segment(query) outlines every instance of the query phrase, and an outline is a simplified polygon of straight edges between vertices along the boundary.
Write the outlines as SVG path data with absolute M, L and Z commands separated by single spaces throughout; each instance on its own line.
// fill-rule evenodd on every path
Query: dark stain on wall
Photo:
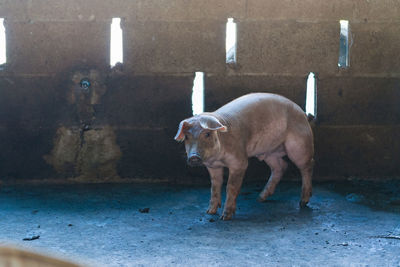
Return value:
M 68 126 L 61 125 L 57 130 L 52 151 L 49 155 L 45 155 L 44 158 L 48 164 L 52 165 L 57 172 L 61 175 L 67 175 L 71 178 L 81 181 L 111 181 L 119 178 L 117 171 L 117 163 L 121 156 L 121 151 L 116 142 L 116 136 L 112 127 L 96 119 L 96 106 L 100 105 L 103 95 L 107 92 L 107 87 L 105 83 L 106 75 L 95 69 L 83 69 L 72 72 L 67 83 L 68 88 L 65 97 L 68 106 L 74 115 L 70 121 Z

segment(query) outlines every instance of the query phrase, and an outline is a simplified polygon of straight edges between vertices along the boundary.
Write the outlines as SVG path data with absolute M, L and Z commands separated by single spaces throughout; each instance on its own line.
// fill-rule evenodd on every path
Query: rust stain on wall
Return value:
M 116 167 L 118 161 L 122 155 L 120 148 L 116 143 L 116 137 L 114 131 L 110 126 L 107 125 L 100 128 L 92 129 L 87 131 L 83 131 L 77 128 L 68 128 L 61 126 L 57 131 L 54 141 L 54 146 L 50 154 L 44 156 L 45 161 L 54 167 L 57 172 L 65 175 L 80 181 L 114 180 L 119 178 Z
M 110 126 L 107 125 L 102 128 L 94 129 L 84 132 L 82 142 L 77 159 L 76 165 L 77 173 L 79 173 L 78 179 L 84 180 L 89 179 L 105 179 L 110 180 L 119 178 L 116 169 L 118 161 L 122 155 L 120 148 L 116 143 L 116 136 L 113 130 Z
M 64 173 L 68 176 L 74 176 L 76 169 L 76 164 L 77 158 L 80 148 L 80 143 L 81 143 L 79 131 L 78 129 L 71 129 L 61 126 L 57 131 L 54 140 L 54 146 L 50 154 L 44 156 L 45 161 L 49 164 L 53 166 L 55 170 L 59 173 Z
M 89 70 L 81 70 L 73 72 L 70 77 L 71 86 L 68 88 L 66 100 L 70 104 L 77 114 L 72 126 L 67 126 L 63 125 L 57 129 L 53 148 L 49 155 L 44 156 L 45 161 L 52 166 L 59 173 L 69 178 L 83 182 L 92 181 L 114 180 L 119 178 L 117 171 L 117 163 L 123 154 L 116 142 L 116 136 L 112 127 L 106 124 L 102 125 L 95 122 L 96 118 L 95 110 L 94 106 L 101 103 L 101 98 L 107 90 L 105 83 L 105 75 L 94 69 Z

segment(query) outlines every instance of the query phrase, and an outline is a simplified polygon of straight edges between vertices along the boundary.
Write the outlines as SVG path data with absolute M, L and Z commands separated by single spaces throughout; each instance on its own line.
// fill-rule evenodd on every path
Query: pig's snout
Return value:
M 187 160 L 189 165 L 192 166 L 198 166 L 202 164 L 202 160 L 199 154 L 195 153 L 191 153 L 188 158 L 188 160 Z

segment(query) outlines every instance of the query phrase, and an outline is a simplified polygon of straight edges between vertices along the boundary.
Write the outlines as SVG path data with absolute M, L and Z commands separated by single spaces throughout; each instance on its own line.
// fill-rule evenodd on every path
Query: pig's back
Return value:
M 273 149 L 283 143 L 288 132 L 302 130 L 303 127 L 309 127 L 307 119 L 303 110 L 296 104 L 290 100 L 282 96 L 268 93 L 252 93 L 238 98 L 223 106 L 214 112 L 218 116 L 223 118 L 232 132 L 233 137 L 244 141 L 248 155 L 254 155 L 261 152 L 266 147 Z
M 287 118 L 287 112 L 294 112 L 299 114 L 304 115 L 304 113 L 298 105 L 286 98 L 282 96 L 274 94 L 268 93 L 251 93 L 238 98 L 228 103 L 217 110 L 214 113 L 229 117 L 242 118 L 246 120 L 251 119 L 260 119 L 256 121 L 268 121 L 272 119 Z

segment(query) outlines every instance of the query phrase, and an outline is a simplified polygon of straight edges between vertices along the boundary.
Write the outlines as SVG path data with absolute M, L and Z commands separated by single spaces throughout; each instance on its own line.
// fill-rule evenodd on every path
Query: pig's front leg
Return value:
M 223 169 L 222 167 L 220 168 L 207 168 L 210 175 L 211 183 L 211 196 L 208 209 L 207 212 L 209 214 L 215 214 L 218 210 L 219 207 L 221 207 L 221 191 L 223 180 Z
M 229 168 L 229 176 L 226 191 L 226 199 L 224 207 L 223 216 L 222 214 L 221 219 L 226 220 L 230 220 L 234 214 L 236 210 L 236 203 L 237 197 L 239 194 L 243 179 L 247 167 L 247 163 L 239 168 Z

